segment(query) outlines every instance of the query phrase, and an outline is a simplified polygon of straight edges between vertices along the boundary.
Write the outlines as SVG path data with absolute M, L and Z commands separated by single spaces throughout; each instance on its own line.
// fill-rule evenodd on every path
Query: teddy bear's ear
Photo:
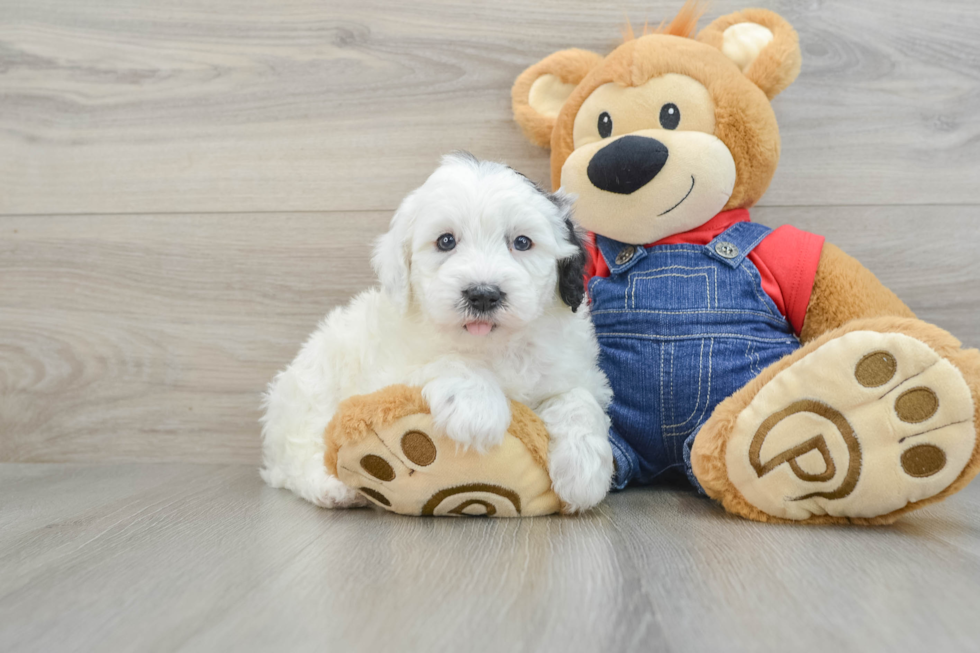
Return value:
M 762 9 L 750 9 L 718 18 L 698 34 L 697 40 L 717 48 L 740 68 L 747 78 L 765 92 L 770 100 L 792 83 L 798 75 L 801 64 L 801 56 L 797 34 L 790 24 L 776 13 Z
M 602 57 L 592 52 L 576 49 L 569 49 L 554 53 L 528 68 L 517 78 L 512 88 L 512 103 L 514 116 L 528 140 L 542 147 L 548 147 L 557 116 L 562 106 L 582 79 L 602 61 Z

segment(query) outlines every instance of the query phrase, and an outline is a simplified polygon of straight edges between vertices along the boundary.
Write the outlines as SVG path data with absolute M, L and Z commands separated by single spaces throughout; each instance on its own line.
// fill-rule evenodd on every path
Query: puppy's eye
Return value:
M 456 244 L 456 240 L 454 236 L 448 232 L 439 236 L 436 242 L 437 248 L 441 251 L 449 251 L 455 248 Z
M 611 117 L 608 112 L 602 112 L 599 116 L 597 124 L 598 132 L 601 138 L 607 138 L 612 134 L 613 124 Z
M 673 130 L 678 127 L 680 120 L 680 112 L 677 106 L 671 102 L 662 106 L 660 113 L 659 120 L 661 125 L 664 129 Z
M 522 235 L 515 238 L 514 243 L 514 249 L 521 251 L 526 251 L 530 249 L 533 245 L 532 239 Z

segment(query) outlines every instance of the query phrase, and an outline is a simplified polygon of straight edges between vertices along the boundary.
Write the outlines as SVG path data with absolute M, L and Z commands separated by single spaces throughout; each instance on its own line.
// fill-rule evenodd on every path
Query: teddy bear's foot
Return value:
M 374 394 L 350 398 L 342 404 L 327 431 L 326 467 L 344 483 L 378 507 L 405 515 L 505 517 L 544 515 L 560 511 L 560 501 L 552 490 L 545 457 L 547 453 L 547 432 L 542 422 L 526 407 L 513 403 L 514 419 L 502 443 L 485 452 L 463 448 L 438 429 L 418 389 L 401 386 L 392 386 Z
M 732 423 L 723 448 L 699 447 L 700 432 L 691 457 L 696 475 L 704 474 L 708 493 L 721 499 L 728 509 L 751 518 L 800 521 L 888 523 L 903 512 L 955 492 L 974 476 L 978 467 L 976 408 L 971 388 L 959 367 L 922 341 L 907 334 L 857 330 L 826 341 L 788 364 L 757 390 Z M 955 351 L 970 377 L 977 375 L 976 352 Z M 727 482 L 718 483 L 718 465 L 723 464 Z M 952 340 L 948 334 L 919 322 L 918 329 L 929 328 Z M 726 429 L 720 424 L 713 425 L 716 434 Z M 704 441 L 710 446 L 711 428 Z

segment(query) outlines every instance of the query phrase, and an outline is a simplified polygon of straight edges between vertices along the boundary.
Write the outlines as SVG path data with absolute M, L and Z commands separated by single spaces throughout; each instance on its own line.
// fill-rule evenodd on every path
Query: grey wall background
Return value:
M 557 49 L 575 46 L 606 52 L 618 43 L 624 8 L 636 25 L 673 16 L 681 0 L 520 2 L 286 0 L 282 2 L 115 0 L 81 3 L 64 0 L 0 0 L 0 462 L 117 461 L 258 462 L 258 395 L 272 374 L 287 363 L 323 313 L 374 281 L 368 263 L 370 241 L 383 230 L 401 197 L 427 177 L 442 153 L 459 147 L 507 163 L 547 183 L 548 154 L 525 142 L 510 117 L 509 85 L 523 68 Z M 980 345 L 980 10 L 975 1 L 814 1 L 756 2 L 782 13 L 800 32 L 804 62 L 801 78 L 775 101 L 784 141 L 781 167 L 754 218 L 769 225 L 788 223 L 820 233 L 860 259 L 923 317 L 943 325 L 970 345 Z M 744 2 L 714 1 L 707 19 L 747 6 Z

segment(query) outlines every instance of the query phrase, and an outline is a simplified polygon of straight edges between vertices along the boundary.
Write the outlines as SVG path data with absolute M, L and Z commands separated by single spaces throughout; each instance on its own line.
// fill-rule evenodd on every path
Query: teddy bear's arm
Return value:
M 803 326 L 800 336 L 801 342 L 806 343 L 826 332 L 841 326 L 854 319 L 888 316 L 915 317 L 914 313 L 868 269 L 834 245 L 827 243 L 823 248 Z

